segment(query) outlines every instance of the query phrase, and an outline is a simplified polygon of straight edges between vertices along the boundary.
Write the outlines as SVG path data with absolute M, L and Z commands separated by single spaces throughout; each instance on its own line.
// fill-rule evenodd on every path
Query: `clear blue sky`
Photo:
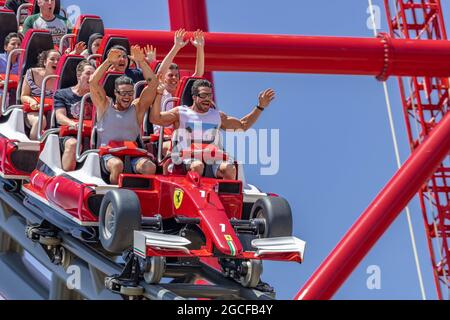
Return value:
M 277 91 L 277 99 L 256 124 L 257 128 L 280 128 L 280 172 L 274 176 L 260 176 L 258 165 L 246 166 L 246 174 L 249 182 L 258 186 L 263 190 L 277 193 L 288 199 L 293 209 L 295 235 L 307 242 L 305 261 L 302 265 L 286 263 L 266 263 L 263 279 L 275 287 L 280 299 L 291 299 L 394 173 L 396 168 L 382 85 L 371 77 L 332 76 L 255 73 L 232 73 L 216 72 L 214 76 L 218 105 L 227 113 L 238 116 L 245 115 L 256 102 L 257 95 L 263 88 L 272 87 Z M 343 1 L 323 0 L 314 1 L 298 0 L 271 1 L 267 0 L 251 1 L 232 0 L 220 1 L 207 0 L 210 32 L 228 32 L 352 36 L 371 37 L 373 32 L 366 27 L 367 0 L 347 0 Z M 335 296 L 336 299 L 421 299 L 406 219 L 403 213 L 384 235 Z M 120 0 L 99 1 L 77 0 L 63 0 L 63 5 L 78 4 L 83 13 L 97 14 L 103 17 L 106 27 L 134 29 L 169 30 L 167 0 L 135 0 L 127 2 Z M 416 198 L 410 205 L 428 300 L 436 297 L 421 213 Z M 409 151 L 396 78 L 388 81 L 403 162 L 408 157 Z M 370 264 L 381 267 L 381 290 L 370 290 L 366 288 L 367 268 Z M 387 31 L 383 0 L 373 0 L 382 10 L 382 30 Z M 443 1 L 447 23 L 450 23 L 450 7 L 448 1 Z

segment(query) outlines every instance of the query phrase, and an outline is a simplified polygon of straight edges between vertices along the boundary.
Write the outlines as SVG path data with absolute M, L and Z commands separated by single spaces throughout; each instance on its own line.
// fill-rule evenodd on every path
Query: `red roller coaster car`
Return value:
M 258 285 L 262 271 L 261 260 L 273 260 L 302 262 L 305 244 L 302 240 L 292 236 L 292 217 L 289 204 L 283 198 L 262 193 L 256 187 L 243 183 L 242 165 L 238 169 L 240 180 L 221 180 L 178 171 L 169 174 L 141 175 L 131 173 L 130 157 L 150 155 L 148 149 L 140 148 L 136 142 L 111 143 L 108 147 L 88 150 L 81 154 L 77 151 L 78 169 L 72 172 L 62 171 L 59 136 L 50 134 L 40 155 L 37 168 L 31 175 L 29 183 L 24 185 L 22 189 L 26 195 L 26 202 L 39 208 L 48 215 L 63 217 L 78 226 L 80 230 L 96 230 L 103 249 L 114 254 L 132 253 L 128 263 L 137 263 L 139 275 L 149 283 L 158 283 L 164 273 L 166 260 L 179 263 L 194 263 L 202 258 L 217 258 L 224 273 L 247 287 L 254 287 Z M 125 170 L 119 179 L 118 185 L 109 185 L 107 174 L 103 173 L 100 155 L 110 154 L 124 159 Z M 201 150 L 203 158 L 207 156 L 216 160 L 225 158 L 227 154 L 210 147 Z M 84 114 L 84 104 L 88 95 L 83 98 L 80 115 Z M 78 140 L 82 137 L 82 125 L 78 133 Z M 161 160 L 161 147 L 157 158 Z M 117 281 L 109 286 L 114 289 Z M 184 80 L 183 86 L 190 82 Z M 179 96 L 183 98 L 182 89 Z

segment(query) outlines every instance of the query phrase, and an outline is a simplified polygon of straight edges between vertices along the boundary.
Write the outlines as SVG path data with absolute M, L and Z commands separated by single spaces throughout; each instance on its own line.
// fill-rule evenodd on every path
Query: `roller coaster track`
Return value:
M 23 195 L 4 192 L 0 192 L 0 271 L 2 278 L 0 285 L 0 295 L 7 299 L 113 299 L 126 299 L 127 297 L 109 291 L 105 286 L 105 277 L 121 273 L 124 264 L 104 255 L 93 247 L 63 232 L 59 232 L 58 237 L 62 239 L 61 244 L 70 255 L 70 265 L 66 268 L 52 263 L 42 245 L 34 242 L 27 238 L 25 231 L 28 223 L 40 223 L 42 219 L 23 204 Z M 143 298 L 153 300 L 180 300 L 190 298 L 204 298 L 266 300 L 273 299 L 274 295 L 243 287 L 234 281 L 226 278 L 218 271 L 205 264 L 180 266 L 167 263 L 165 277 L 174 279 L 169 283 L 150 285 L 142 281 L 138 284 L 144 289 Z M 79 270 L 80 286 L 70 289 L 67 284 L 75 274 L 70 270 Z M 50 279 L 46 279 L 39 264 L 51 273 Z M 212 284 L 197 284 L 193 282 L 199 279 L 203 279 Z M 29 261 L 28 255 L 34 256 L 38 263 Z M 0 183 L 2 189 L 4 184 Z

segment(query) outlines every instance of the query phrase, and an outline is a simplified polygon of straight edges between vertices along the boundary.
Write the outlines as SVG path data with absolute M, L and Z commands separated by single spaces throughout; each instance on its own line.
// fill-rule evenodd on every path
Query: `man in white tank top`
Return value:
M 194 138 L 194 141 L 198 139 L 210 143 L 217 140 L 217 134 L 213 129 L 234 130 L 241 130 L 246 131 L 255 123 L 264 110 L 271 102 L 275 97 L 275 92 L 271 89 L 267 89 L 260 94 L 258 105 L 247 115 L 240 119 L 229 116 L 215 108 L 213 102 L 212 84 L 206 80 L 198 80 L 193 83 L 192 89 L 193 105 L 189 107 L 187 106 L 180 106 L 166 112 L 161 112 L 161 100 L 164 90 L 164 84 L 161 82 L 157 89 L 157 94 L 150 115 L 151 123 L 163 126 L 168 126 L 173 125 L 175 129 L 188 130 Z M 213 165 L 213 170 L 215 177 L 232 180 L 236 179 L 236 169 L 233 163 L 223 161 Z M 204 169 L 204 162 L 197 160 L 189 161 L 188 169 L 197 172 L 202 176 Z
M 145 56 L 142 49 L 137 46 L 131 48 L 131 59 L 140 64 L 142 69 L 146 69 L 145 73 L 150 74 L 152 78 L 146 79 L 148 84 L 138 99 L 133 100 L 134 90 L 133 80 L 125 76 L 123 76 L 117 79 L 115 85 L 115 103 L 107 96 L 103 87 L 99 83 L 111 65 L 116 64 L 123 54 L 122 50 L 116 49 L 111 49 L 106 60 L 98 68 L 93 75 L 90 81 L 90 86 L 91 98 L 96 108 L 97 118 L 99 146 L 107 145 L 111 141 L 123 141 L 127 140 L 136 141 L 139 136 L 141 126 L 145 113 L 152 104 L 155 98 L 157 82 L 156 77 L 145 60 Z M 106 167 L 110 174 L 110 180 L 111 184 L 117 184 L 119 176 L 123 171 L 124 165 L 121 159 L 110 154 L 108 154 L 102 157 Z M 131 160 L 134 172 L 147 175 L 156 173 L 156 165 L 147 157 L 136 157 Z

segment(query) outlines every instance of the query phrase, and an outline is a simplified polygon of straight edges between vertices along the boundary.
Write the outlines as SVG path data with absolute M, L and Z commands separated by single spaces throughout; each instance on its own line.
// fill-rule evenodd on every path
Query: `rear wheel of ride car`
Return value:
M 142 222 L 139 198 L 133 191 L 124 189 L 110 190 L 103 198 L 100 209 L 99 224 L 99 236 L 102 246 L 108 251 L 114 253 L 121 253 L 133 245 L 133 236 L 134 230 L 140 230 Z
M 21 189 L 22 183 L 22 181 L 20 180 L 6 180 L 8 181 L 4 182 L 3 189 L 8 192 L 13 193 L 19 193 Z
M 144 268 L 143 277 L 146 283 L 150 284 L 154 284 L 159 283 L 164 274 L 165 270 L 166 262 L 165 257 L 158 256 L 155 256 L 151 257 L 147 257 L 145 263 Z
M 262 238 L 270 238 L 277 237 L 292 236 L 292 212 L 289 203 L 284 198 L 278 197 L 264 197 L 257 200 L 253 206 L 251 213 L 251 218 L 263 218 L 265 221 L 264 232 L 259 236 Z
M 262 261 L 260 260 L 246 260 L 242 262 L 240 279 L 240 283 L 245 287 L 249 288 L 253 288 L 255 287 L 259 284 L 261 275 L 262 275 L 263 270 Z

